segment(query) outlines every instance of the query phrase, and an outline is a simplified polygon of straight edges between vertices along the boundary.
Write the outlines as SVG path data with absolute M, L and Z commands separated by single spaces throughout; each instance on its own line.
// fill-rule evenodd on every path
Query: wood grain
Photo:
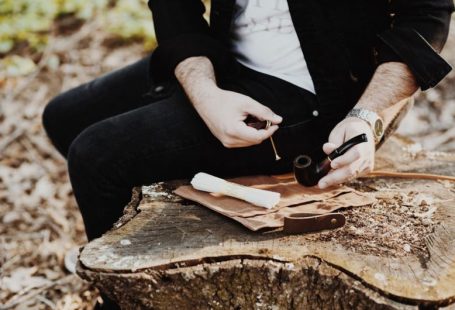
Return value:
M 281 231 L 251 232 L 240 225 L 202 207 L 183 201 L 169 192 L 182 181 L 164 183 L 163 193 L 152 197 L 143 197 L 138 206 L 139 212 L 121 226 L 86 245 L 81 252 L 78 273 L 121 302 L 125 308 L 152 308 L 165 309 L 173 303 L 181 308 L 199 309 L 203 304 L 215 309 L 240 308 L 274 309 L 295 308 L 351 308 L 404 309 L 422 306 L 428 307 L 451 306 L 455 301 L 455 185 L 449 181 L 386 179 L 379 178 L 368 181 L 368 189 L 373 189 L 380 195 L 416 192 L 426 196 L 432 213 L 431 233 L 423 236 L 426 256 L 416 255 L 411 251 L 367 253 L 334 238 L 327 240 L 327 233 L 300 235 L 285 235 Z M 439 173 L 455 176 L 455 158 L 454 154 L 413 152 L 413 146 L 394 136 L 383 145 L 377 155 L 377 169 Z M 367 223 L 371 215 L 365 207 L 361 214 Z M 359 244 L 353 237 L 352 244 Z M 378 229 L 367 225 L 366 229 Z

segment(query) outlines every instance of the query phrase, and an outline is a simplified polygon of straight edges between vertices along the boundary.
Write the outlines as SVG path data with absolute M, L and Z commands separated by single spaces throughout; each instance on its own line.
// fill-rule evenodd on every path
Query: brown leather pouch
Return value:
M 346 186 L 335 187 L 324 190 L 314 187 L 309 188 L 302 186 L 287 174 L 280 176 L 248 176 L 230 179 L 231 182 L 281 193 L 281 199 L 277 206 L 271 209 L 262 208 L 232 197 L 214 195 L 209 193 L 196 190 L 190 185 L 181 186 L 173 192 L 185 198 L 199 203 L 238 222 L 253 231 L 283 227 L 285 232 L 292 233 L 311 232 L 342 227 L 346 221 L 342 214 L 332 212 L 341 208 L 369 205 L 375 201 L 375 197 Z

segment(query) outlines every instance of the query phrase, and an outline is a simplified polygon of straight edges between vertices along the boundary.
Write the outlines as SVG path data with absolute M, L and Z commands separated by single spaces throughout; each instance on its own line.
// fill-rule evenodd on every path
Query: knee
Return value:
M 54 145 L 60 153 L 64 156 L 66 156 L 68 148 L 70 142 L 67 137 L 70 130 L 70 113 L 67 109 L 67 99 L 64 94 L 60 94 L 52 99 L 45 107 L 42 116 L 42 124 L 46 133 Z
M 57 149 L 63 156 L 67 156 L 69 146 L 78 134 L 87 126 L 88 126 L 87 119 L 88 108 L 90 104 L 91 96 L 89 89 L 89 84 L 83 84 L 79 86 L 62 93 L 55 97 L 46 105 L 42 115 L 42 122 L 44 129 L 51 141 Z
M 42 123 L 45 130 L 48 135 L 48 136 L 52 136 L 56 132 L 56 128 L 58 128 L 58 121 L 61 117 L 60 104 L 61 100 L 60 95 L 58 96 L 53 98 L 52 100 L 48 102 L 43 111 L 42 116 Z
M 100 145 L 95 141 L 99 138 L 97 132 L 90 127 L 80 133 L 74 140 L 69 147 L 68 152 L 67 160 L 68 164 L 68 171 L 71 178 L 72 178 L 80 174 L 85 174 L 90 173 L 92 169 L 96 169 L 100 159 L 96 157 L 100 155 L 99 149 Z
M 100 122 L 92 125 L 82 131 L 74 140 L 69 147 L 67 159 L 68 163 L 68 171 L 71 178 L 75 178 L 79 176 L 86 180 L 89 178 L 94 178 L 99 175 L 105 175 L 107 170 L 109 170 L 115 159 L 114 157 L 115 152 L 112 148 L 112 143 L 109 142 L 110 137 L 108 125 L 104 122 Z

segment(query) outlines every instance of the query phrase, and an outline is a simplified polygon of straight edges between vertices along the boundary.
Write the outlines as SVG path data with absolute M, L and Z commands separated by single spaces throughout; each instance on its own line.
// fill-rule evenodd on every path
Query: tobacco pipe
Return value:
M 320 163 L 316 163 L 312 160 L 310 156 L 306 155 L 300 155 L 295 158 L 294 163 L 294 174 L 296 181 L 302 185 L 309 187 L 316 185 L 321 178 L 328 174 L 331 169 L 331 161 L 340 156 L 344 154 L 350 149 L 356 145 L 368 141 L 366 134 L 361 134 L 354 137 L 344 143 L 339 147 L 332 152 L 324 159 Z

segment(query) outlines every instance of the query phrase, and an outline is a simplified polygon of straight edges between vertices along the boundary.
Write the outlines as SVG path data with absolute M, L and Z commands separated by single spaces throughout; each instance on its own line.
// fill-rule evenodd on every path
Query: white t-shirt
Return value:
M 314 85 L 307 66 L 291 17 L 288 6 L 287 0 L 236 0 L 236 10 L 231 29 L 231 39 L 233 51 L 238 61 L 244 65 L 254 70 L 283 79 L 309 91 L 315 93 Z

